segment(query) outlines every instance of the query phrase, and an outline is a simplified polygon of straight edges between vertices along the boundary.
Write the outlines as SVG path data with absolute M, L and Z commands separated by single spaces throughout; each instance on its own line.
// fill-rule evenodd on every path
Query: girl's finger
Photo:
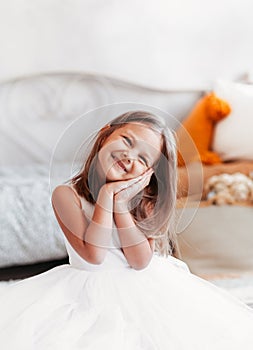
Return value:
M 149 178 L 150 179 L 153 173 L 153 171 L 149 171 L 151 172 L 147 172 L 143 175 L 142 179 L 146 179 Z
M 131 186 L 139 186 L 140 189 L 143 189 L 144 188 L 149 184 L 150 180 L 152 174 L 150 174 L 146 176 L 143 176 L 141 180 Z
M 155 171 L 151 168 L 147 170 L 144 174 L 146 176 L 151 176 L 154 172 Z
M 140 182 L 142 183 L 144 181 L 153 174 L 154 170 L 151 168 L 144 173 L 134 178 L 128 180 L 122 181 L 122 183 L 119 187 L 115 192 L 115 194 L 132 186 Z
M 139 182 L 142 178 L 142 176 L 138 176 L 138 177 L 124 181 L 123 187 L 124 186 L 126 188 L 130 186 L 135 183 Z
M 155 171 L 151 168 L 150 167 L 147 171 L 140 175 L 132 179 L 126 181 L 128 182 L 133 181 L 133 183 L 137 182 L 141 180 L 147 176 L 149 176 L 153 174 L 154 172 Z
M 147 176 L 143 174 L 140 175 L 132 179 L 126 180 L 124 184 L 122 185 L 126 188 L 132 185 L 133 184 L 137 183 Z
M 140 176 L 138 177 L 124 181 L 123 180 L 121 184 L 120 184 L 118 188 L 115 192 L 116 193 L 120 192 L 120 191 L 124 190 L 129 187 L 140 181 L 142 178 L 142 176 Z
M 136 183 L 131 184 L 131 186 L 135 184 L 139 184 L 137 183 L 141 184 L 146 181 L 148 181 L 149 184 L 149 182 L 151 177 L 153 173 L 154 172 L 146 172 L 148 173 L 143 173 L 145 174 L 141 175 L 140 179 L 137 180 L 139 181 L 134 182 Z

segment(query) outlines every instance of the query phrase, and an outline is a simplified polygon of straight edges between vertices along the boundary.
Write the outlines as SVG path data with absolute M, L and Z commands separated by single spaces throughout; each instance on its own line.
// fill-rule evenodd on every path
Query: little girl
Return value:
M 99 131 L 89 155 L 81 171 L 66 183 L 55 187 L 52 196 L 52 203 L 56 217 L 63 232 L 70 263 L 56 267 L 46 272 L 11 285 L 0 296 L 0 339 L 3 349 L 99 350 L 103 349 L 130 350 L 253 350 L 253 310 L 225 291 L 192 274 L 185 263 L 179 259 L 179 252 L 176 241 L 174 219 L 177 180 L 175 142 L 171 132 L 160 118 L 145 111 L 131 111 L 116 118 Z

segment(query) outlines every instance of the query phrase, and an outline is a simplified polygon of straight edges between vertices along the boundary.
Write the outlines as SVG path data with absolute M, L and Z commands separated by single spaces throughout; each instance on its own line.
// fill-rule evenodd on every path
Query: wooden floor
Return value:
M 14 266 L 0 269 L 0 281 L 6 281 L 11 279 L 15 280 L 16 279 L 22 279 L 36 275 L 46 271 L 54 267 L 64 264 L 69 264 L 69 260 L 67 256 L 66 258 L 60 260 L 56 260 L 29 265 L 18 266 Z

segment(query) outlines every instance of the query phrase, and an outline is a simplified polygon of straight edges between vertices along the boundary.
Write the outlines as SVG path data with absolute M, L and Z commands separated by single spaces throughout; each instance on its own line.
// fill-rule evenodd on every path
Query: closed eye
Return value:
M 139 157 L 144 164 L 148 167 L 148 163 L 145 157 L 141 156 L 139 156 Z
M 133 146 L 131 145 L 133 144 L 130 138 L 126 136 L 123 136 L 124 140 L 126 141 L 129 146 Z

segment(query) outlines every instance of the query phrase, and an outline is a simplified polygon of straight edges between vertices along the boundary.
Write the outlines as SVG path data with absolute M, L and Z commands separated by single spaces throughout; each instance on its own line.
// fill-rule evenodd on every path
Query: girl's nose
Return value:
M 123 152 L 121 159 L 127 164 L 130 164 L 131 163 L 131 159 L 130 155 L 126 152 Z

